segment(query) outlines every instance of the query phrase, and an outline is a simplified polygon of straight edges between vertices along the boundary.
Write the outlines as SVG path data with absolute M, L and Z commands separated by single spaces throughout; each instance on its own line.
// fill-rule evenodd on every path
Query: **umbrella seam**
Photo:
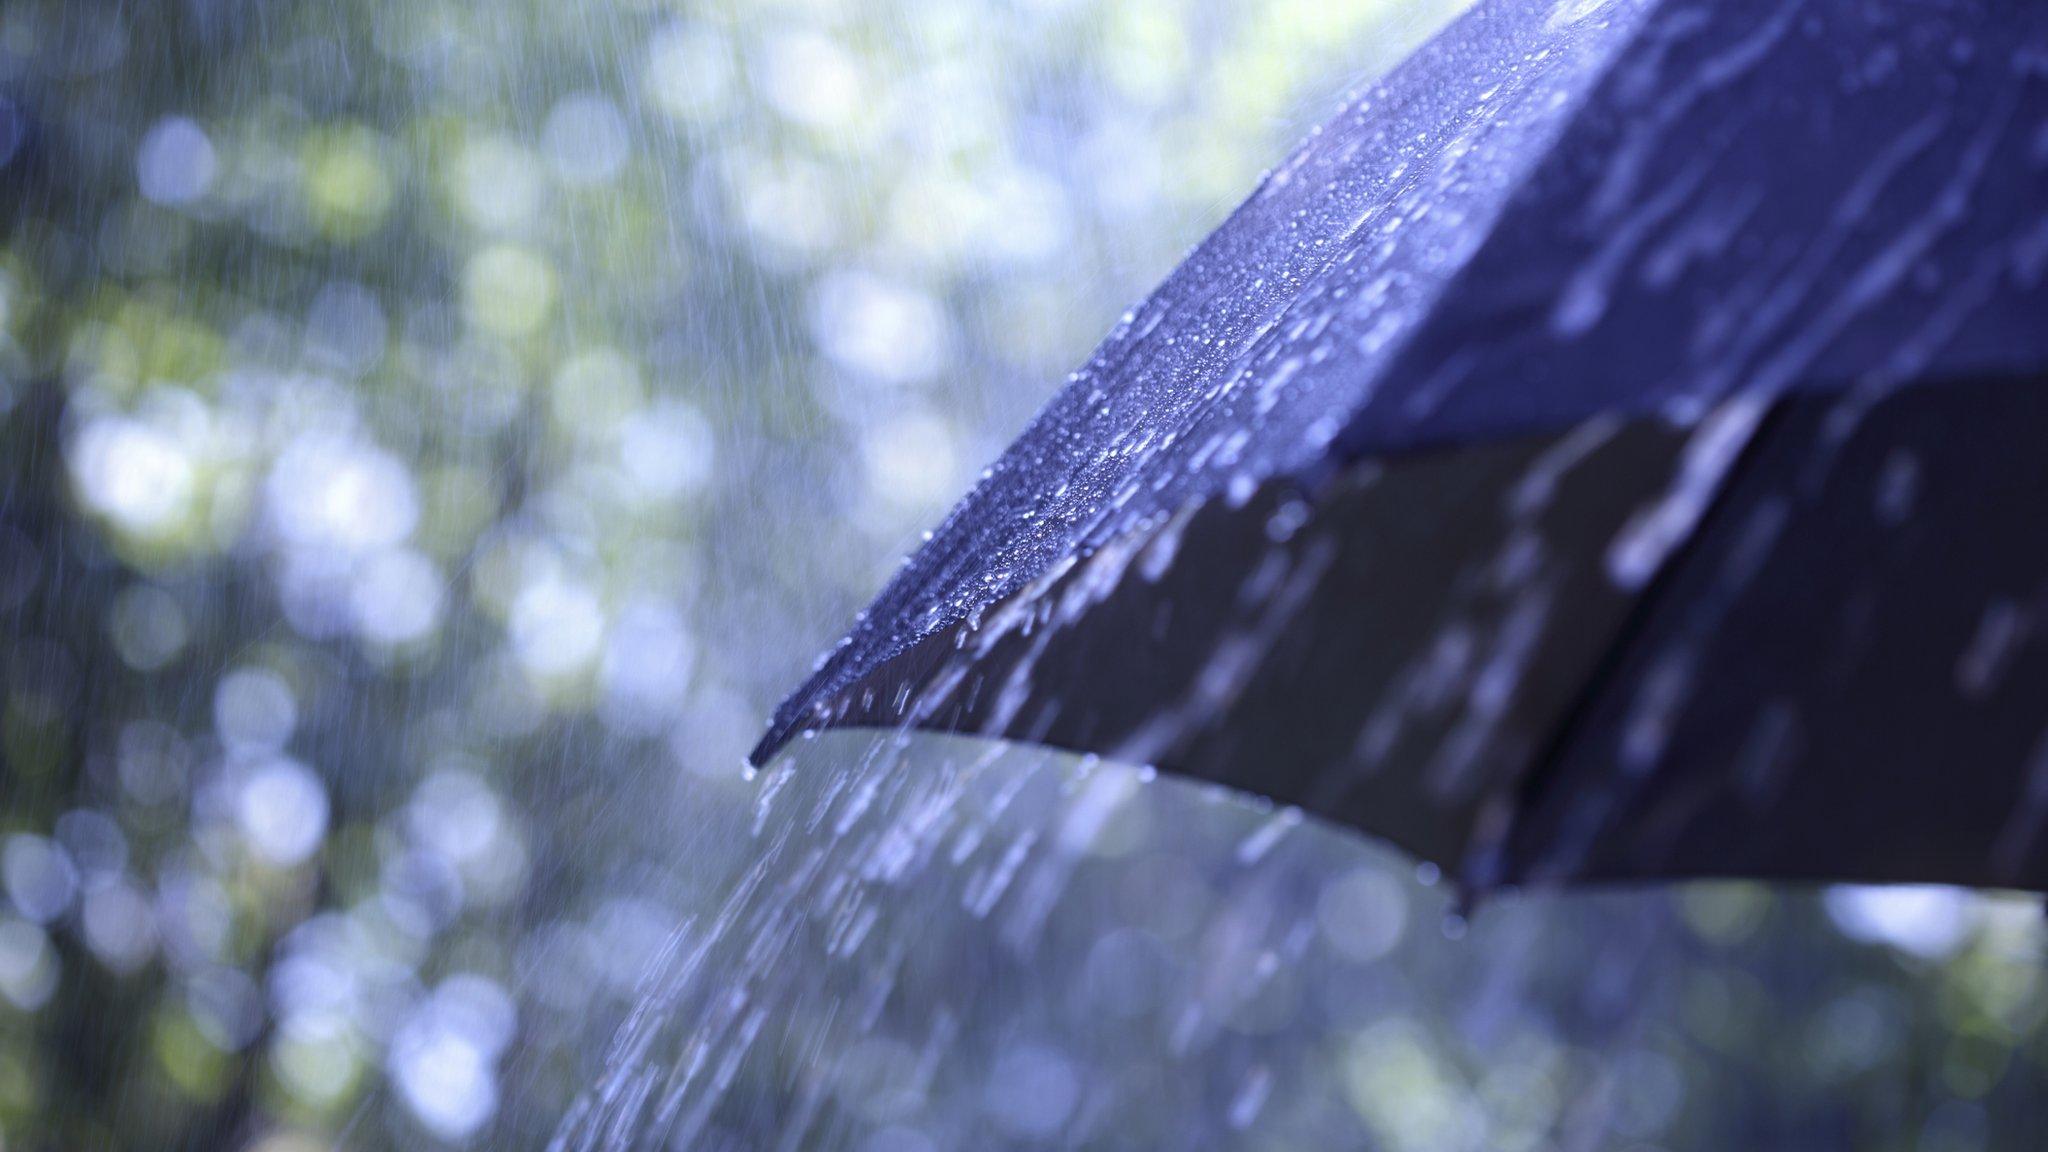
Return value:
M 1587 677 L 1517 776 L 1502 789 L 1509 799 L 1506 823 L 1492 843 L 1478 846 L 1481 851 L 1509 852 L 1525 816 L 1548 789 L 1596 708 L 1609 698 L 1679 574 L 1688 565 L 1718 522 L 1727 514 L 1733 492 L 1756 466 L 1767 443 L 1780 432 L 1789 403 L 1779 396 L 1758 420 L 1759 424 L 1721 480 L 1693 528 L 1668 554 L 1640 593 L 1631 602 Z M 1460 869 L 1461 904 L 1469 905 L 1486 894 L 1487 885 L 1475 884 L 1470 873 L 1469 862 Z

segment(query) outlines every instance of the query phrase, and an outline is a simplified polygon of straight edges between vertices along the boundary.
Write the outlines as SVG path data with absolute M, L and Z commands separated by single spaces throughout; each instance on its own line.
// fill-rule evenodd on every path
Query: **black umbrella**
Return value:
M 755 758 L 811 727 L 902 726 L 993 734 L 1115 756 L 1258 792 L 1395 841 L 1476 888 L 1528 880 L 1711 876 L 1958 883 L 2048 889 L 2048 279 L 2048 4 L 1999 1 L 1879 4 L 1861 0 L 1487 0 L 1320 128 L 1113 333 L 781 709 Z

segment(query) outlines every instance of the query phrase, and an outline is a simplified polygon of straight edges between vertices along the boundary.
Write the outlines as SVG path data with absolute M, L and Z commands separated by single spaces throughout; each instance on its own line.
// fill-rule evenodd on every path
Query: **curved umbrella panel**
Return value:
M 2048 6 L 1983 2 L 1887 5 L 1850 0 L 1645 0 L 1553 5 L 1489 0 L 1317 133 L 1113 334 L 777 715 L 757 760 L 802 728 L 859 723 L 985 732 L 1153 763 L 1299 805 L 1393 840 L 1480 888 L 1529 880 L 1711 876 L 1942 881 L 2048 889 L 2047 677 L 2026 642 L 2048 578 L 2048 533 L 2034 527 L 2048 472 L 2048 118 Z
M 1557 424 L 1592 411 L 1666 412 L 1688 419 L 1734 392 L 1818 391 L 2031 372 L 2048 359 L 2048 37 L 2048 6 L 1995 1 L 1891 4 L 1850 0 L 1739 0 L 1698 5 L 1664 3 L 1520 187 L 1488 236 L 1388 371 L 1389 379 L 1431 381 L 1425 403 L 1395 391 L 1374 397 L 1350 421 L 1341 448 L 1355 454 Z
M 2048 374 L 2026 379 L 1959 380 L 1905 391 L 1867 408 L 1856 400 L 1791 402 L 1755 446 L 1680 563 L 1672 568 L 1573 735 L 1531 791 L 1502 871 L 1535 879 L 1725 875 L 1807 880 L 1938 882 L 2048 890 L 2048 526 Z

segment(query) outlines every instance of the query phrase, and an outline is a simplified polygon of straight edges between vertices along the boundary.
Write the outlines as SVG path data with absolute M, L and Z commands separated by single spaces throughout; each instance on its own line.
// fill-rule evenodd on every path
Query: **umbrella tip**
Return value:
M 749 774 L 762 768 L 787 741 L 789 736 L 788 732 L 782 725 L 771 725 L 767 731 L 743 759 L 743 766 Z

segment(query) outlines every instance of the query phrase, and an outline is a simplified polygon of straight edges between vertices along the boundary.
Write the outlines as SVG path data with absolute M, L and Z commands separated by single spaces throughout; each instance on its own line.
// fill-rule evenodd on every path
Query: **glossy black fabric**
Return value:
M 1408 834 L 1404 841 L 1485 883 L 1530 874 L 1659 874 L 1594 852 L 1566 861 L 1519 818 L 1540 808 L 1561 842 L 1645 799 L 1635 790 L 1596 817 L 1533 789 L 1606 769 L 1568 756 L 1578 732 L 1607 733 L 1606 699 L 1656 668 L 1615 671 L 1690 575 L 1676 564 L 1723 546 L 1693 535 L 1731 475 L 1767 487 L 1800 462 L 1777 438 L 1787 412 L 1875 412 L 1908 395 L 1966 438 L 1990 396 L 2039 387 L 2048 338 L 2048 5 L 1999 3 L 1901 4 L 1830 0 L 1618 0 L 1605 4 L 1487 0 L 1317 131 L 1108 338 L 777 714 L 757 759 L 806 726 L 847 723 L 964 727 L 1131 755 L 1293 800 L 1401 840 L 1424 816 L 1361 816 L 1338 802 L 1336 731 L 1388 707 L 1386 674 L 1447 641 L 1435 631 L 1351 665 L 1321 663 L 1328 732 L 1240 706 L 1227 723 L 1174 711 L 1180 666 L 1270 605 L 1258 575 L 1277 552 L 1228 517 L 1291 493 L 1311 536 L 1362 523 L 1401 547 L 1389 558 L 1374 537 L 1346 547 L 1451 578 L 1478 536 L 1441 525 L 1460 485 L 1515 487 L 1485 468 L 1502 446 L 1560 447 L 1668 426 L 1672 455 L 1611 481 L 1635 512 L 1557 513 L 1527 536 L 1558 572 L 1602 572 L 1612 588 L 1573 590 L 1545 613 L 1612 601 L 1594 615 L 1617 649 L 1591 660 L 1572 693 L 1543 689 L 1546 722 L 1520 715 L 1519 752 L 1480 772 L 1497 804 L 1464 803 L 1454 836 Z M 1215 626 L 1181 633 L 1182 654 L 1148 662 L 1123 596 L 1073 590 L 1076 569 L 1114 584 L 1099 557 L 1196 519 L 1243 546 L 1196 548 L 1213 574 L 1171 574 L 1151 612 L 1206 611 Z M 1944 585 L 1938 566 L 1916 575 L 1914 602 L 1951 597 L 1955 614 L 1982 610 L 1982 582 L 2030 569 L 2031 544 L 2006 551 L 1954 549 L 1956 579 Z M 1422 456 L 1445 463 L 1441 495 L 1414 495 L 1356 522 L 1339 513 L 1362 476 Z M 1114 683 L 1003 648 L 983 630 L 988 620 L 1040 619 L 1037 650 L 1116 652 Z M 2022 535 L 2042 488 L 2011 453 L 1981 477 L 1993 519 Z M 1533 663 L 1458 690 L 1485 692 L 1574 677 L 1580 659 Z M 1375 587 L 1371 616 L 1427 618 L 1440 604 Z M 1802 566 L 1854 554 L 1844 546 L 1777 562 L 1791 586 L 1833 586 Z M 964 683 L 1010 686 L 1004 710 L 954 699 Z M 999 683 L 961 652 L 1009 658 L 1024 672 Z M 1132 744 L 1163 715 L 1178 715 L 1177 736 Z M 1757 856 L 1755 869 L 1798 874 Z
M 1660 582 L 1554 757 L 1528 782 L 1512 842 L 1496 869 L 1475 860 L 1475 879 L 1627 879 L 1704 875 L 1958 883 L 2048 890 L 2048 376 L 1959 382 L 1863 401 L 1789 403 L 1760 436 L 1683 558 Z

